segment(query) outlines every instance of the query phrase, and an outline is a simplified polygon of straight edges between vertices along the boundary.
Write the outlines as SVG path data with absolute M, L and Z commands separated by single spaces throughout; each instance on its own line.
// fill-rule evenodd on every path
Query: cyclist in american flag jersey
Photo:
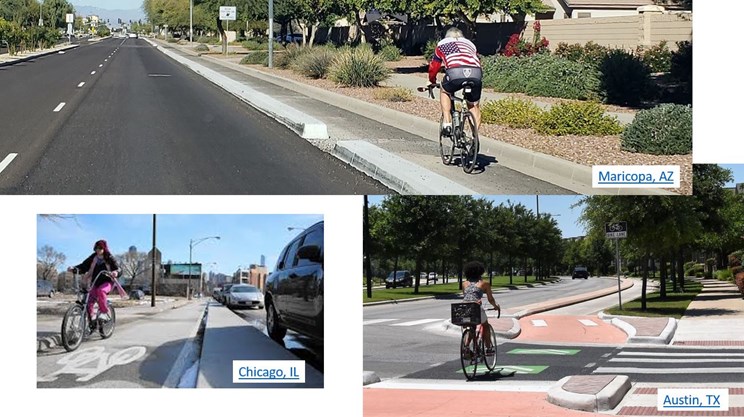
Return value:
M 429 80 L 431 84 L 436 84 L 438 73 L 443 65 L 445 69 L 445 75 L 441 85 L 440 96 L 440 103 L 444 118 L 443 125 L 443 134 L 450 135 L 452 131 L 451 104 L 449 95 L 462 89 L 464 83 L 471 82 L 473 86 L 470 93 L 463 95 L 475 120 L 476 127 L 480 128 L 481 116 L 479 103 L 482 89 L 482 70 L 475 45 L 469 40 L 465 38 L 460 30 L 456 28 L 450 28 L 446 33 L 445 38 L 438 43 L 429 66 Z

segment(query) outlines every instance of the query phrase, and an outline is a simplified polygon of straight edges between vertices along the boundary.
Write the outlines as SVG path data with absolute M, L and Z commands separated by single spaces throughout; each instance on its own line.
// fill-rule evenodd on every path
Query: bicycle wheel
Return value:
M 488 324 L 489 331 L 490 335 L 489 339 L 493 350 L 491 355 L 486 350 L 487 346 L 484 342 L 483 350 L 484 360 L 487 368 L 491 371 L 495 369 L 497 361 L 497 345 L 496 336 L 494 330 L 490 324 Z
M 479 149 L 479 139 L 476 125 L 471 114 L 467 114 L 462 124 L 462 136 L 461 161 L 463 169 L 466 173 L 471 173 L 476 165 Z
M 467 328 L 463 330 L 460 347 L 460 355 L 462 370 L 467 380 L 471 380 L 475 377 L 477 369 L 477 361 L 476 336 L 472 328 Z
M 109 304 L 108 306 L 110 319 L 105 322 L 99 322 L 99 332 L 103 339 L 109 338 L 113 334 L 115 326 L 115 310 L 113 306 Z
M 61 336 L 63 347 L 69 352 L 73 351 L 79 347 L 84 337 L 86 323 L 85 314 L 83 308 L 80 304 L 74 304 L 66 312 L 62 323 Z
M 439 142 L 440 156 L 444 165 L 450 165 L 452 161 L 454 154 L 454 142 L 451 136 L 447 136 L 443 134 L 442 130 L 443 126 L 443 116 L 440 117 Z

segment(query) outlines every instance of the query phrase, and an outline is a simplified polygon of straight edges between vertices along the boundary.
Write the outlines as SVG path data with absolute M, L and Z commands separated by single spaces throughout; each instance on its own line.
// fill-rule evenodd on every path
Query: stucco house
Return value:
M 543 0 L 543 2 L 555 8 L 552 18 L 557 19 L 602 17 L 611 17 L 635 15 L 639 14 L 638 7 L 659 5 L 664 7 L 666 11 L 683 11 L 684 7 L 673 1 L 637 0 Z

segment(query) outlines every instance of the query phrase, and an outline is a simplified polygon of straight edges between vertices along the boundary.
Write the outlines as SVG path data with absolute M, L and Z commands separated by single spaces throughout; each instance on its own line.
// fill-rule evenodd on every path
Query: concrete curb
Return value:
M 521 327 L 519 324 L 518 320 L 514 318 L 509 318 L 512 322 L 512 327 L 508 330 L 504 332 L 499 331 L 494 329 L 495 333 L 505 339 L 509 339 L 509 340 L 517 338 L 521 333 Z M 457 325 L 452 325 L 451 320 L 447 320 L 442 322 L 441 326 L 445 332 L 455 333 L 460 334 L 462 331 L 462 327 Z M 489 319 L 493 319 L 495 317 L 489 317 Z
M 326 124 L 269 96 L 217 72 L 168 50 L 158 45 L 157 49 L 169 57 L 185 66 L 226 91 L 242 100 L 256 109 L 280 122 L 299 134 L 303 139 L 328 139 L 329 135 Z
M 79 47 L 79 45 L 71 45 L 58 49 L 50 51 L 44 52 L 21 58 L 18 58 L 12 61 L 0 62 L 0 67 L 9 66 L 19 63 L 29 61 L 33 59 L 65 51 Z
M 381 382 L 381 379 L 377 376 L 375 372 L 371 371 L 364 371 L 363 374 L 363 386 L 364 386 Z
M 610 295 L 618 291 L 613 288 L 608 288 L 608 289 L 596 292 L 588 296 L 568 299 L 560 299 L 553 302 L 543 304 L 522 310 L 514 314 L 513 317 L 520 319 L 526 316 L 532 315 L 551 310 L 576 304 Z M 623 280 L 621 284 L 621 291 L 632 287 L 635 283 L 631 280 Z
M 564 389 L 564 385 L 574 378 L 582 378 L 582 376 L 568 376 L 558 381 L 554 387 L 550 389 L 547 396 L 548 402 L 566 408 L 590 412 L 611 410 L 617 406 L 631 387 L 630 379 L 624 375 L 616 375 L 612 381 L 603 388 L 597 394 L 588 394 L 572 392 Z
M 592 188 L 592 167 L 583 165 L 527 149 L 481 135 L 481 151 L 486 152 L 495 157 L 501 165 L 580 194 L 655 195 L 676 195 L 677 193 L 660 189 Z M 320 88 L 244 66 L 207 56 L 202 57 L 226 67 L 236 67 L 248 72 L 254 77 L 337 107 L 339 107 L 340 97 L 344 109 L 370 119 L 379 121 L 385 124 L 418 136 L 435 141 L 439 134 L 439 123 L 410 115 L 358 99 L 327 91 Z M 196 54 L 188 50 L 184 53 Z
M 635 327 L 629 323 L 623 320 L 623 318 L 628 316 L 616 316 L 611 319 L 611 323 L 625 332 L 628 335 L 627 344 L 645 344 L 668 345 L 671 341 L 677 329 L 677 320 L 673 318 L 668 318 L 667 324 L 659 336 L 636 336 L 637 331 Z

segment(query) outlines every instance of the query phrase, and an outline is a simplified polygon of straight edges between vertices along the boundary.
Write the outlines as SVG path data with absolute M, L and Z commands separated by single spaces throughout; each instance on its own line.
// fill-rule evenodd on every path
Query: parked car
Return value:
M 220 292 L 219 299 L 218 301 L 223 304 L 225 304 L 226 299 L 225 298 L 226 295 L 229 290 L 233 284 L 224 284 Z
M 589 275 L 588 269 L 586 267 L 582 266 L 576 266 L 573 271 L 572 275 L 572 279 L 581 278 L 588 279 Z
M 428 274 L 428 278 L 427 283 L 430 281 L 434 281 L 434 283 L 436 283 L 438 279 L 436 272 L 431 272 Z
M 307 336 L 315 343 L 322 344 L 324 335 L 324 222 L 320 221 L 306 229 L 286 245 L 279 256 L 275 268 L 267 277 L 264 292 L 264 298 L 266 313 L 266 326 L 269 337 L 281 344 L 288 329 Z
M 215 301 L 219 301 L 219 298 L 221 290 L 220 288 L 214 288 L 212 294 L 212 296 Z
M 53 286 L 51 282 L 46 280 L 37 280 L 37 297 L 44 296 L 51 298 L 54 296 L 55 292 Z
M 295 33 L 293 34 L 285 34 L 284 38 L 283 40 L 281 36 L 276 36 L 275 40 L 276 42 L 285 43 L 302 43 L 303 38 L 302 34 Z
M 386 288 L 390 288 L 405 287 L 405 286 L 412 287 L 413 283 L 411 272 L 407 270 L 404 270 L 395 272 L 395 277 L 393 272 L 390 273 L 386 279 Z
M 245 284 L 237 284 L 230 287 L 229 291 L 225 294 L 225 304 L 228 308 L 249 307 L 256 307 L 260 309 L 264 309 L 264 297 L 260 290 L 256 286 Z

